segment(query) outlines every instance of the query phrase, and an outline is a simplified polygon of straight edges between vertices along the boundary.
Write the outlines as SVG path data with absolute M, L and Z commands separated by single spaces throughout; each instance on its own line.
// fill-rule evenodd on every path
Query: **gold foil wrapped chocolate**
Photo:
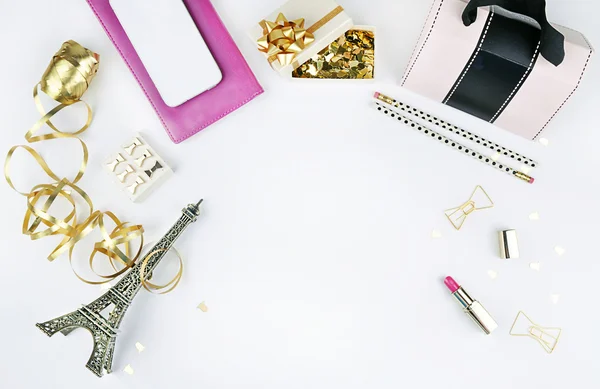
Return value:
M 259 23 L 263 30 L 263 36 L 257 42 L 259 47 L 259 51 L 266 53 L 270 63 L 277 61 L 283 66 L 291 64 L 299 53 L 303 51 L 307 46 L 314 42 L 314 35 L 304 29 L 304 19 L 300 19 L 288 21 L 284 14 L 280 13 L 275 22 L 272 22 L 264 20 Z
M 292 77 L 297 78 L 345 79 L 372 79 L 374 75 L 375 61 L 374 43 L 375 41 L 374 33 L 371 31 L 353 29 L 348 31 L 312 58 L 293 71 Z

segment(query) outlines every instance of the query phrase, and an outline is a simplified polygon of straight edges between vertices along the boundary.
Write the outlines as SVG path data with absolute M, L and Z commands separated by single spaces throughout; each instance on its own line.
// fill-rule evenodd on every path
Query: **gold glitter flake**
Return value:
M 203 312 L 207 312 L 208 310 L 208 308 L 206 304 L 204 303 L 206 302 L 201 302 L 198 306 L 197 308 L 201 310 Z
M 135 374 L 134 373 L 134 370 L 129 363 L 128 365 L 126 365 L 123 371 L 128 374 L 131 375 Z
M 350 30 L 336 40 L 312 58 L 293 71 L 292 76 L 296 78 L 344 79 L 372 79 L 374 75 L 374 65 L 375 61 L 374 44 L 375 37 L 373 31 L 357 30 Z
M 530 265 L 529 265 L 532 270 L 537 271 L 539 272 L 541 267 L 541 266 L 540 262 L 532 262 L 534 263 L 530 263 Z
M 434 239 L 438 239 L 442 237 L 442 235 L 440 231 L 435 229 L 434 229 L 431 234 L 431 237 Z
M 497 272 L 493 270 L 489 270 L 487 273 L 489 277 L 493 280 L 494 280 L 498 277 L 498 273 Z
M 145 346 L 143 346 L 140 342 L 136 342 L 135 346 L 139 353 L 143 352 L 145 348 Z
M 556 246 L 554 249 L 556 253 L 558 256 L 562 256 L 566 253 L 566 249 L 560 246 Z

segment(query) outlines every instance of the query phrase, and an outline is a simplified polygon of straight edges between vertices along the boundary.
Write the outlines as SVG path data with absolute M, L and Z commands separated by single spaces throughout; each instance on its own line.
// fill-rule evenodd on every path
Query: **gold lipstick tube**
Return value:
M 496 322 L 481 303 L 471 298 L 467 292 L 461 287 L 453 293 L 453 295 L 461 305 L 465 313 L 488 335 L 492 333 L 498 326 Z

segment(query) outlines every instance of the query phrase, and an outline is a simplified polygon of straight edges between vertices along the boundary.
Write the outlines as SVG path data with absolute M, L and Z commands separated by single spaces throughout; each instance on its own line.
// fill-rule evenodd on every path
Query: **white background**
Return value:
M 34 324 L 68 312 L 100 295 L 101 288 L 80 283 L 72 274 L 66 256 L 51 263 L 44 259 L 60 239 L 48 238 L 33 242 L 19 233 L 26 200 L 5 185 L 0 185 L 2 212 L 0 386 L 4 388 L 156 388 L 160 387 L 195 388 L 531 388 L 598 387 L 599 324 L 598 301 L 598 183 L 600 128 L 598 124 L 600 69 L 595 60 L 577 93 L 544 134 L 550 145 L 530 142 L 401 89 L 398 85 L 431 3 L 423 0 L 344 0 L 342 4 L 357 23 L 377 26 L 377 82 L 288 82 L 272 72 L 244 31 L 280 4 L 278 0 L 214 0 L 214 4 L 265 89 L 265 94 L 182 144 L 172 145 L 145 97 L 84 0 L 4 1 L 0 13 L 1 151 L 23 142 L 23 134 L 38 118 L 30 91 L 63 41 L 73 39 L 101 54 L 101 70 L 84 98 L 96 109 L 93 125 L 83 137 L 90 147 L 90 166 L 81 184 L 101 210 L 113 209 L 123 219 L 144 224 L 150 239 L 162 236 L 187 203 L 205 198 L 204 215 L 177 243 L 187 262 L 183 281 L 175 292 L 161 297 L 141 292 L 125 318 L 117 344 L 113 373 L 99 380 L 84 367 L 93 343 L 86 330 L 48 339 Z M 369 108 L 370 96 L 377 89 L 424 108 L 541 161 L 531 186 L 480 164 L 399 125 Z M 174 178 L 146 201 L 133 206 L 102 169 L 102 162 L 139 129 L 176 172 Z M 599 2 L 549 0 L 549 19 L 584 32 L 593 44 L 600 45 Z M 498 321 L 500 329 L 487 338 L 461 311 L 441 281 L 451 273 Z M 563 335 L 554 354 L 548 356 L 534 340 L 507 335 L 513 319 L 521 308 L 541 325 L 563 327 Z M 453 230 L 442 210 L 461 204 L 480 183 L 496 201 L 496 208 L 471 215 L 460 233 Z M 74 141 L 55 141 L 36 146 L 60 176 L 72 176 L 80 153 Z M 520 238 L 521 260 L 503 261 L 497 256 L 497 229 L 516 228 Z M 15 161 L 16 182 L 24 190 L 47 180 L 22 153 Z M 172 63 L 175 71 L 201 71 L 181 58 Z M 206 314 L 195 308 L 203 300 L 210 309 Z M 540 272 L 530 270 L 530 262 L 541 262 Z M 135 370 L 133 376 L 122 372 L 127 363 Z M 540 221 L 529 221 L 531 212 L 539 212 Z M 554 252 L 557 245 L 567 249 L 562 257 Z M 551 294 L 560 294 L 559 304 L 552 304 Z M 134 348 L 137 341 L 146 347 L 141 354 Z M 437 240 L 430 236 L 435 228 L 443 235 Z M 498 272 L 497 280 L 488 276 L 489 269 Z M 86 261 L 83 248 L 76 261 Z

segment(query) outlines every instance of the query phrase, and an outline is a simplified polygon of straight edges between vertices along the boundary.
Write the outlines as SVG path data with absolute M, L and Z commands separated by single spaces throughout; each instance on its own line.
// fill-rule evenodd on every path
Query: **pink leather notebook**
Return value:
M 215 87 L 176 107 L 169 107 L 164 102 L 112 9 L 108 0 L 87 0 L 111 40 L 127 64 L 154 108 L 169 136 L 174 143 L 179 143 L 244 105 L 263 92 L 263 90 L 209 0 L 186 0 L 185 3 L 223 75 L 222 81 Z

